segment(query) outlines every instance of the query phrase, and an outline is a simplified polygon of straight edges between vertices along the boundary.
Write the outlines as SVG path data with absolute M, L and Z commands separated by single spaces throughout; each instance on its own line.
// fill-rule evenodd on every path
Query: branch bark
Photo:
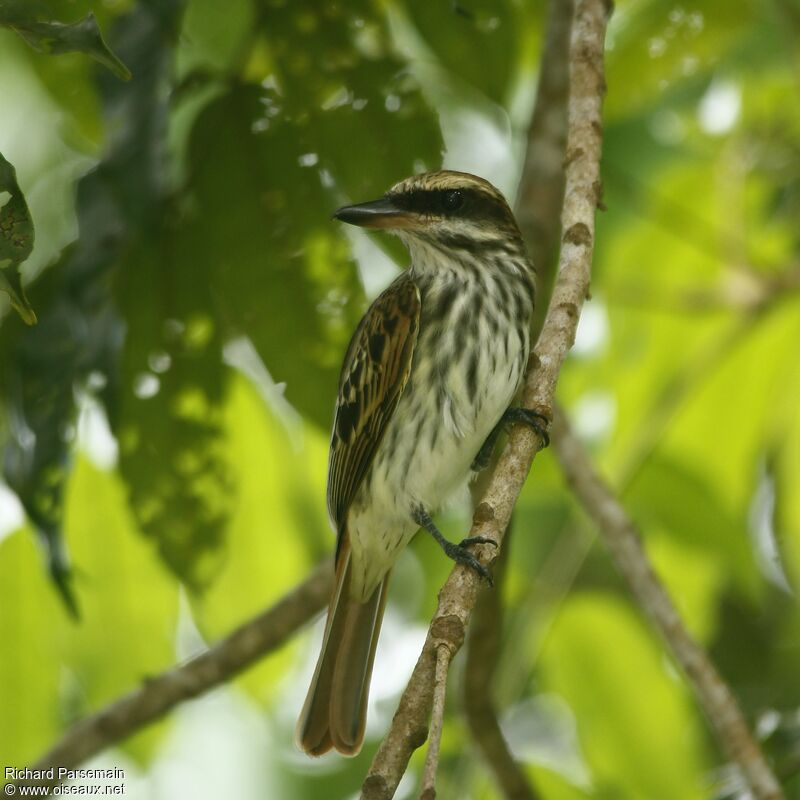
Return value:
M 570 36 L 574 7 L 572 0 L 549 0 L 545 28 L 545 42 L 540 61 L 537 95 L 528 133 L 528 146 L 517 198 L 516 216 L 537 272 L 536 312 L 532 325 L 532 341 L 536 340 L 544 320 L 555 277 L 555 262 L 565 181 L 564 160 L 566 150 Z M 501 651 L 503 581 L 513 525 L 513 518 L 507 529 L 504 548 L 494 566 L 495 590 L 479 592 L 468 634 L 463 697 L 465 715 L 473 738 L 504 795 L 508 800 L 535 800 L 536 794 L 524 771 L 512 756 L 501 730 L 493 698 L 492 681 Z M 474 506 L 479 505 L 487 483 L 480 478 L 471 488 Z
M 436 648 L 436 655 L 429 744 L 423 774 L 420 800 L 435 800 L 436 795 L 435 784 L 439 760 L 441 738 L 443 730 L 446 690 L 449 667 L 452 655 L 448 643 L 443 643 Z
M 707 654 L 686 628 L 665 588 L 653 570 L 642 544 L 640 532 L 613 493 L 594 469 L 587 453 L 571 429 L 563 412 L 556 407 L 553 425 L 553 443 L 555 452 L 570 486 L 589 516 L 597 525 L 620 571 L 627 580 L 636 599 L 665 641 L 684 673 L 709 719 L 719 741 L 727 755 L 739 767 L 756 800 L 783 800 L 784 795 L 756 740 L 750 732 L 743 714 L 731 690 L 719 674 Z
M 537 800 L 538 796 L 523 769 L 515 759 L 509 749 L 500 726 L 493 698 L 493 679 L 495 675 L 502 642 L 503 614 L 502 590 L 513 530 L 513 519 L 506 531 L 503 548 L 494 564 L 494 590 L 481 587 L 467 634 L 467 658 L 464 672 L 463 699 L 464 714 L 473 739 L 483 755 L 484 762 L 494 777 L 506 800 Z
M 325 607 L 331 593 L 333 572 L 330 561 L 326 560 L 314 570 L 308 578 L 262 614 L 246 623 L 208 650 L 185 663 L 148 680 L 139 688 L 72 726 L 52 749 L 30 767 L 35 770 L 43 770 L 52 766 L 72 768 L 158 719 L 177 705 L 227 681 L 265 655 L 279 647 L 304 624 Z M 48 784 L 40 781 L 21 781 L 20 784 Z
M 557 248 L 560 217 L 564 194 L 564 163 L 567 135 L 570 70 L 569 65 L 570 35 L 574 10 L 573 0 L 549 0 L 545 30 L 545 42 L 540 62 L 539 77 L 536 100 L 528 133 L 528 145 L 516 203 L 516 217 L 537 273 L 537 301 L 533 323 L 534 341 L 543 324 L 555 278 L 555 256 Z
M 563 233 L 558 276 L 549 311 L 539 341 L 531 358 L 523 396 L 523 405 L 551 416 L 558 374 L 574 339 L 580 310 L 589 290 L 596 207 L 599 199 L 602 121 L 601 110 L 604 91 L 603 48 L 608 9 L 603 0 L 577 0 L 570 52 L 571 71 L 565 193 L 562 216 Z M 460 648 L 478 590 L 478 577 L 473 571 L 457 565 L 439 594 L 438 607 L 419 658 L 388 733 L 376 755 L 362 787 L 363 800 L 387 800 L 393 796 L 414 750 L 425 741 L 433 691 L 436 647 L 447 641 L 454 653 Z M 490 537 L 498 546 L 480 545 L 475 554 L 486 565 L 496 558 L 515 503 L 541 443 L 534 431 L 516 426 L 496 466 L 482 501 L 476 510 L 470 535 Z

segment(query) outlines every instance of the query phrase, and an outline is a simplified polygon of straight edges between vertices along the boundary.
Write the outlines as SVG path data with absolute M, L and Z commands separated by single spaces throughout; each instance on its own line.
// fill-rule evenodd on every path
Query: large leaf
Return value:
M 354 267 L 349 263 L 347 249 L 328 217 L 332 203 L 314 171 L 302 167 L 298 162 L 302 149 L 292 126 L 284 125 L 270 135 L 254 136 L 251 128 L 263 112 L 263 90 L 241 86 L 215 101 L 201 113 L 189 141 L 192 172 L 190 187 L 198 205 L 178 234 L 177 263 L 169 265 L 172 271 L 186 270 L 187 279 L 194 281 L 196 274 L 207 275 L 201 285 L 214 296 L 209 307 L 215 315 L 214 325 L 231 335 L 244 333 L 253 340 L 275 381 L 287 383 L 287 398 L 327 428 L 331 413 L 331 394 L 336 384 L 337 362 L 354 322 L 353 309 L 345 316 L 347 298 L 361 296 Z
M 535 20 L 528 3 L 518 3 L 507 0 L 459 0 L 455 2 L 430 3 L 423 0 L 407 0 L 404 4 L 407 13 L 433 54 L 437 56 L 443 66 L 499 104 L 506 105 L 509 101 L 517 71 L 530 51 L 530 39 L 537 32 L 533 24 Z
M 62 636 L 62 660 L 68 677 L 62 697 L 63 715 L 68 721 L 94 711 L 172 665 L 175 659 L 175 638 L 178 610 L 178 587 L 159 560 L 154 549 L 138 534 L 125 503 L 125 488 L 118 476 L 93 467 L 85 457 L 79 457 L 71 475 L 65 498 L 65 534 L 75 561 L 80 565 L 75 580 L 83 600 L 81 625 L 67 627 Z M 149 756 L 159 737 L 161 728 L 148 728 L 140 735 L 125 742 L 124 747 L 140 759 Z
M 69 567 L 60 538 L 63 487 L 69 468 L 71 443 L 74 436 L 75 392 L 87 384 L 100 393 L 112 421 L 116 419 L 117 357 L 122 341 L 122 323 L 113 305 L 108 279 L 109 273 L 137 239 L 140 231 L 149 228 L 160 218 L 157 210 L 162 186 L 156 143 L 162 133 L 162 84 L 168 60 L 165 35 L 174 31 L 179 5 L 167 0 L 155 11 L 143 7 L 122 19 L 116 32 L 120 51 L 137 69 L 136 79 L 123 90 L 116 80 L 100 79 L 103 101 L 126 123 L 114 128 L 107 155 L 97 169 L 80 181 L 78 188 L 79 242 L 41 282 L 42 311 L 38 327 L 23 331 L 6 324 L 0 344 L 6 374 L 2 385 L 7 394 L 10 436 L 5 452 L 4 466 L 7 482 L 17 493 L 48 548 L 50 572 L 74 613 L 77 605 L 68 588 Z
M 676 542 L 696 551 L 704 551 L 710 560 L 724 567 L 729 580 L 736 583 L 741 592 L 752 599 L 758 594 L 759 577 L 746 517 L 732 513 L 726 506 L 726 500 L 717 495 L 714 487 L 707 484 L 701 475 L 692 474 L 691 467 L 695 462 L 672 463 L 656 457 L 631 485 L 629 510 L 646 531 L 653 529 L 665 532 Z M 673 502 L 676 497 L 682 498 L 680 503 Z
M 702 771 L 705 767 L 699 718 L 692 709 L 690 695 L 668 670 L 661 646 L 627 607 L 600 592 L 571 597 L 562 607 L 541 657 L 543 686 L 563 696 L 577 719 L 577 730 L 596 796 L 672 800 L 704 797 Z
M 113 428 L 120 441 L 120 469 L 129 487 L 131 505 L 141 530 L 155 541 L 162 556 L 175 573 L 195 589 L 207 585 L 216 572 L 229 514 L 236 505 L 235 485 L 231 483 L 229 463 L 222 453 L 222 405 L 225 375 L 222 360 L 222 325 L 215 313 L 211 264 L 200 250 L 203 243 L 184 236 L 171 240 L 167 234 L 152 247 L 144 246 L 124 263 L 116 285 L 120 308 L 127 322 L 126 344 L 122 355 L 118 409 Z
M 60 722 L 58 710 L 60 673 L 57 632 L 52 620 L 59 618 L 59 611 L 52 593 L 48 591 L 33 538 L 24 530 L 19 530 L 0 542 L 0 639 L 4 654 L 0 661 L 0 720 L 0 757 L 4 765 L 22 767 L 28 764 L 48 745 L 59 730 Z
M 237 490 L 236 507 L 229 524 L 222 567 L 212 586 L 203 593 L 193 595 L 192 600 L 200 629 L 212 640 L 223 636 L 244 620 L 256 615 L 301 580 L 319 553 L 331 551 L 334 539 L 329 525 L 325 505 L 325 459 L 327 439 L 311 426 L 302 426 L 297 420 L 288 430 L 275 412 L 241 375 L 234 377 L 223 413 L 227 434 L 225 445 Z M 291 662 L 290 654 L 285 653 L 268 659 L 242 677 L 243 684 L 263 703 L 274 700 L 280 677 Z
M 186 226 L 184 242 L 215 271 L 212 283 L 222 320 L 231 333 L 244 333 L 253 340 L 274 379 L 287 385 L 287 398 L 321 426 L 328 427 L 339 364 L 350 334 L 363 308 L 363 299 L 340 227 L 330 221 L 330 212 L 345 199 L 365 199 L 379 195 L 421 163 L 433 168 L 440 161 L 441 141 L 436 120 L 422 100 L 417 86 L 402 70 L 403 64 L 392 54 L 385 24 L 368 2 L 321 8 L 315 3 L 268 4 L 246 77 L 261 80 L 261 85 L 235 84 L 203 110 L 192 129 L 188 151 L 189 189 L 197 205 Z M 359 137 L 365 141 L 354 158 L 353 141 Z
M 81 567 L 75 580 L 83 599 L 81 625 L 66 622 L 47 586 L 33 538 L 24 530 L 19 530 L 0 543 L 0 636 L 4 652 L 0 663 L 0 719 L 0 757 L 5 765 L 28 766 L 49 747 L 63 726 L 95 710 L 174 662 L 174 639 L 177 611 L 177 588 L 132 525 L 125 507 L 123 486 L 115 475 L 98 471 L 83 458 L 79 460 L 67 486 L 65 528 L 71 551 Z M 126 749 L 139 758 L 149 755 L 162 729 L 155 727 L 125 743 Z

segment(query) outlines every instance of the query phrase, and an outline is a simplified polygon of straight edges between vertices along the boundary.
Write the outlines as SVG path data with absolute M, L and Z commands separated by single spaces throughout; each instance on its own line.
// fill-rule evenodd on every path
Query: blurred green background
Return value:
M 39 325 L 26 328 L 0 293 L 0 678 L 0 764 L 30 765 L 70 723 L 202 648 L 276 600 L 334 548 L 324 500 L 328 432 L 342 351 L 366 304 L 406 260 L 397 242 L 346 229 L 329 219 L 338 204 L 374 198 L 408 174 L 444 166 L 485 175 L 513 199 L 522 167 L 543 37 L 544 3 L 516 1 L 108 0 L 51 0 L 24 6 L 36 19 L 75 22 L 93 9 L 107 42 L 134 74 L 126 83 L 83 54 L 38 54 L 11 30 L 0 29 L 0 152 L 15 168 L 36 228 L 35 247 L 21 270 Z M 795 0 L 619 0 L 608 31 L 604 158 L 605 212 L 599 215 L 593 289 L 558 390 L 581 435 L 643 529 L 649 552 L 692 631 L 729 679 L 791 798 L 800 798 L 800 289 L 800 7 Z M 505 732 L 544 800 L 681 800 L 746 797 L 709 734 L 706 722 L 545 451 L 537 460 L 518 507 L 507 585 L 506 647 L 495 684 Z M 250 671 L 91 762 L 126 769 L 128 798 L 353 798 L 397 704 L 450 564 L 431 541 L 419 539 L 399 563 L 377 659 L 366 745 L 358 759 L 305 759 L 291 739 L 318 646 L 319 624 Z M 438 789 L 443 798 L 499 798 L 469 739 L 459 702 L 462 656 L 454 664 Z M 441 520 L 451 539 L 466 530 L 469 514 L 464 497 Z M 397 797 L 413 797 L 423 756 L 418 752 Z

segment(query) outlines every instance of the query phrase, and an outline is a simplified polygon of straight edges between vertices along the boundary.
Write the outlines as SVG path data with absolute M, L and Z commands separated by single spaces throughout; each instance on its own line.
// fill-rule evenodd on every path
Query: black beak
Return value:
M 408 212 L 396 206 L 390 198 L 384 197 L 377 200 L 355 205 L 342 207 L 334 213 L 333 217 L 343 222 L 363 227 L 388 229 L 395 228 L 407 228 L 413 224 L 413 216 Z

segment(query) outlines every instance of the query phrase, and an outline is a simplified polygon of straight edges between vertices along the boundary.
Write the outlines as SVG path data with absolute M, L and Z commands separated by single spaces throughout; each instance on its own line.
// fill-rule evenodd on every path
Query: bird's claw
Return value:
M 493 579 L 489 570 L 470 552 L 466 548 L 468 544 L 485 543 L 495 543 L 482 537 L 471 537 L 464 540 L 458 545 L 450 543 L 450 545 L 445 551 L 448 556 L 457 563 L 473 569 L 479 576 L 487 582 L 491 588 L 493 585 Z
M 542 448 L 549 447 L 550 439 L 548 430 L 551 420 L 544 414 L 527 408 L 519 407 L 511 407 L 506 413 L 506 422 L 510 424 L 517 423 L 522 423 L 531 427 L 540 438 L 542 442 Z
M 489 537 L 481 536 L 466 537 L 459 543 L 458 547 L 465 548 L 475 544 L 488 544 L 497 547 L 497 542 Z

